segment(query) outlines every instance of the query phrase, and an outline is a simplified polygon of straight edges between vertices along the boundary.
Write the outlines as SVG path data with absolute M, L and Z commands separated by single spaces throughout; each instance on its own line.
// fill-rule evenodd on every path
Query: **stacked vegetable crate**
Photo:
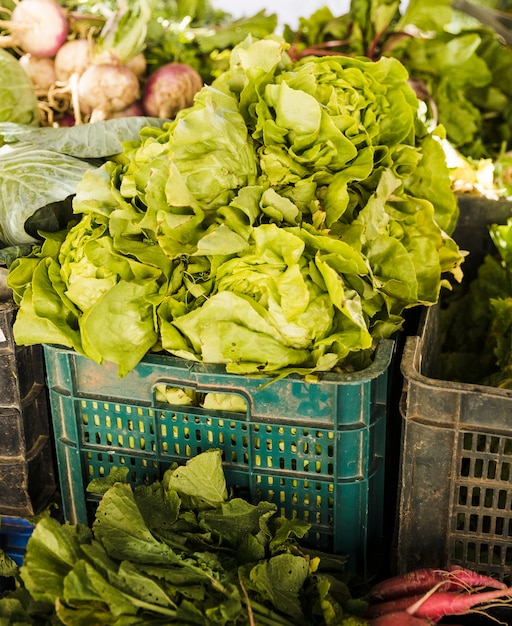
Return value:
M 228 486 L 237 494 L 253 502 L 264 500 L 275 502 L 279 513 L 303 519 L 312 524 L 307 541 L 319 549 L 348 555 L 348 568 L 364 577 L 371 577 L 382 565 L 383 552 L 386 425 L 388 410 L 388 370 L 393 359 L 394 341 L 387 340 L 380 342 L 374 362 L 364 371 L 344 375 L 326 374 L 317 381 L 309 382 L 295 375 L 275 380 L 226 373 L 224 366 L 203 365 L 169 356 L 148 355 L 125 378 L 119 378 L 114 364 L 99 365 L 71 350 L 49 345 L 44 348 L 64 516 L 71 522 L 90 523 L 98 500 L 86 488 L 92 479 L 107 475 L 112 467 L 129 467 L 128 481 L 134 484 L 147 483 L 159 478 L 172 463 L 182 463 L 203 451 L 214 448 L 221 449 Z M 160 385 L 170 388 L 193 389 L 201 398 L 207 393 L 234 394 L 245 402 L 246 410 L 233 412 L 170 404 L 157 400 L 157 391 Z
M 396 570 L 401 573 L 423 566 L 441 567 L 459 564 L 510 582 L 512 571 L 512 391 L 499 388 L 441 380 L 439 376 L 440 348 L 440 304 L 423 312 L 417 334 L 407 337 L 401 364 L 405 384 L 400 408 L 402 416 L 401 472 L 394 552 Z M 470 251 L 465 267 L 468 281 L 474 276 L 486 253 L 491 252 L 494 246 L 488 232 L 488 224 L 505 224 L 512 215 L 512 207 L 508 201 L 491 201 L 481 198 L 461 197 L 461 217 L 454 237 L 462 248 Z
M 24 517 L 34 515 L 47 505 L 56 490 L 56 481 L 54 469 L 53 439 L 51 432 L 47 390 L 45 382 L 44 359 L 41 345 L 21 347 L 14 343 L 12 327 L 17 309 L 12 300 L 0 301 L 0 515 Z

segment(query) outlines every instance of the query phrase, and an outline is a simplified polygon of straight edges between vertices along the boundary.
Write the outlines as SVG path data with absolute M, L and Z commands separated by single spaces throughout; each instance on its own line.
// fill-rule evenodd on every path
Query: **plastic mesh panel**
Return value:
M 448 549 L 452 563 L 470 564 L 476 570 L 497 576 L 502 579 L 510 579 L 512 571 L 512 490 L 510 481 L 512 474 L 512 438 L 480 433 L 463 432 L 459 434 L 456 474 L 456 478 L 454 482 L 452 528 L 449 537 Z

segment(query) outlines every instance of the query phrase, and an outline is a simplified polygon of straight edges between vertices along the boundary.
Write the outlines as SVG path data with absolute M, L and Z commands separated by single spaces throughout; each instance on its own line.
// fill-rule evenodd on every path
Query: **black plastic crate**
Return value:
M 29 516 L 37 513 L 46 506 L 56 489 L 53 444 L 47 387 L 45 381 L 45 367 L 42 346 L 19 346 L 15 344 L 12 329 L 17 309 L 13 300 L 0 302 L 0 514 L 12 516 Z
M 402 418 L 402 434 L 398 506 L 394 548 L 394 568 L 398 574 L 421 567 L 442 567 L 458 564 L 512 583 L 512 391 L 486 386 L 442 380 L 440 376 L 441 341 L 440 332 L 441 303 L 423 311 L 417 333 L 406 340 L 401 362 L 404 384 L 400 407 Z M 472 197 L 460 199 L 461 215 L 454 237 L 470 254 L 465 265 L 466 280 L 471 280 L 487 253 L 495 249 L 488 231 L 488 224 L 505 223 L 512 214 L 512 203 L 505 201 L 496 202 Z

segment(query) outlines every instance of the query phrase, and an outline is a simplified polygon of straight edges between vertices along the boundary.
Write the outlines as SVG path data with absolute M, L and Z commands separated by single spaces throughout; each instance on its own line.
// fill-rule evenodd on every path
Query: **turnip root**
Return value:
M 79 78 L 77 88 L 77 94 L 81 112 L 90 116 L 90 123 L 107 119 L 113 114 L 123 110 L 130 106 L 140 97 L 140 83 L 133 71 L 124 65 L 119 65 L 104 63 L 98 63 L 90 66 Z
M 0 20 L 0 26 L 8 30 L 10 34 L 1 38 L 0 43 L 3 47 L 18 47 L 25 53 L 29 53 L 38 57 L 53 57 L 68 37 L 69 27 L 65 12 L 56 0 L 21 0 L 13 9 L 10 20 Z
M 56 79 L 54 63 L 53 59 L 46 57 L 37 57 L 29 53 L 25 53 L 19 60 L 20 65 L 31 79 L 35 92 L 38 97 L 45 95 L 54 83 Z
M 76 73 L 79 77 L 91 64 L 92 50 L 92 44 L 90 40 L 86 39 L 70 39 L 63 44 L 55 55 L 54 63 L 56 80 L 63 83 L 68 82 L 71 76 Z
M 196 94 L 203 86 L 202 78 L 196 70 L 187 64 L 172 62 L 160 67 L 149 78 L 144 88 L 143 99 L 143 107 L 147 115 L 162 118 L 174 118 L 179 111 L 192 105 Z

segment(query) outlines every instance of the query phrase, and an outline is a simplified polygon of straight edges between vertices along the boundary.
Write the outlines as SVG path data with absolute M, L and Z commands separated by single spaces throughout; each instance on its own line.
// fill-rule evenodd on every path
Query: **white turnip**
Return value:
M 28 52 L 19 58 L 19 63 L 31 80 L 34 87 L 35 92 L 38 97 L 46 95 L 49 90 L 55 82 L 56 78 L 53 58 L 45 57 L 36 57 Z
M 77 93 L 80 110 L 86 115 L 90 115 L 90 123 L 107 119 L 113 114 L 123 110 L 130 106 L 140 97 L 140 83 L 133 71 L 126 66 L 105 63 L 93 64 L 80 76 L 77 86 Z
M 144 88 L 143 97 L 143 107 L 147 115 L 162 118 L 174 118 L 179 111 L 192 105 L 196 94 L 203 86 L 202 78 L 196 70 L 187 64 L 172 62 L 158 68 L 148 79 Z
M 0 20 L 0 25 L 10 33 L 2 37 L 0 43 L 4 47 L 18 47 L 25 53 L 29 53 L 38 57 L 54 57 L 61 45 L 66 41 L 69 31 L 69 26 L 64 9 L 54 0 L 21 0 L 13 9 L 10 20 Z
M 144 53 L 139 53 L 124 63 L 125 65 L 131 69 L 139 78 L 143 77 L 146 71 L 147 67 L 147 62 Z
M 71 76 L 75 74 L 79 76 L 91 65 L 93 43 L 88 39 L 70 39 L 63 44 L 57 52 L 54 59 L 56 80 L 63 83 L 68 82 Z

